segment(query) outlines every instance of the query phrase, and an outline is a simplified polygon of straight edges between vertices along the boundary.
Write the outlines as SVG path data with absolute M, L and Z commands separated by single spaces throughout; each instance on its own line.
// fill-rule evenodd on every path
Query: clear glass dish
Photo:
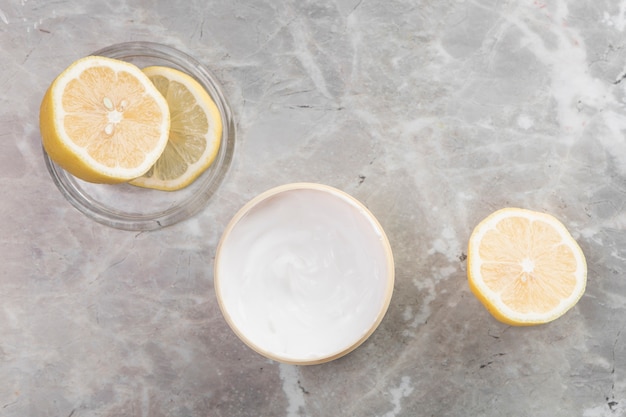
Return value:
M 187 54 L 169 46 L 150 42 L 129 42 L 109 46 L 91 54 L 128 61 L 140 67 L 152 65 L 169 66 L 187 73 L 192 76 L 203 86 L 213 99 L 220 110 L 223 128 L 222 141 L 216 160 L 202 175 L 186 188 L 171 192 L 147 189 L 126 184 L 105 185 L 86 182 L 71 175 L 51 160 L 44 150 L 44 159 L 48 170 L 55 184 L 67 200 L 78 210 L 97 222 L 119 229 L 141 231 L 157 229 L 174 224 L 188 218 L 201 210 L 215 193 L 227 173 L 233 157 L 236 137 L 235 125 L 229 105 L 217 80 L 203 64 Z

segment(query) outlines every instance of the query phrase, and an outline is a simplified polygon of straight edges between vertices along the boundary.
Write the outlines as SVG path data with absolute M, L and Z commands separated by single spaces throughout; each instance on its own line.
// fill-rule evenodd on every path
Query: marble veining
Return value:
M 0 182 L 2 186 L 0 344 L 0 415 L 9 417 L 162 416 L 380 416 L 567 416 L 604 417 L 626 415 L 626 27 L 626 1 L 592 0 L 395 0 L 273 1 L 261 0 L 114 0 L 107 2 L 0 0 Z M 144 39 L 171 45 L 195 56 L 211 68 L 223 86 L 237 122 L 238 142 L 232 167 L 220 190 L 201 213 L 186 221 L 157 231 L 137 233 L 115 230 L 91 221 L 68 204 L 54 186 L 43 164 L 37 117 L 41 98 L 52 79 L 73 60 L 113 43 Z M 277 364 L 258 355 L 241 343 L 222 318 L 213 291 L 213 256 L 223 228 L 247 200 L 274 186 L 297 181 L 319 182 L 344 190 L 363 202 L 382 224 L 392 245 L 396 264 L 396 283 L 389 311 L 375 333 L 353 353 L 327 364 L 305 367 Z M 565 223 L 583 249 L 590 269 L 587 291 L 576 307 L 552 324 L 531 328 L 513 328 L 494 321 L 466 287 L 465 245 L 474 225 L 490 212 L 509 205 L 549 212 Z

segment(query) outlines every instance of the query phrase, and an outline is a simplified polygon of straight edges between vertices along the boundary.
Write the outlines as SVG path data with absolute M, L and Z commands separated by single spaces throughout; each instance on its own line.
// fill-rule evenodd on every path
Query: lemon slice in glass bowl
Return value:
M 90 56 L 77 60 L 55 78 L 42 100 L 40 111 L 40 127 L 43 145 L 49 156 L 66 170 L 82 180 L 97 183 L 118 183 L 127 181 L 143 174 L 157 161 L 166 146 L 170 124 L 170 112 L 167 104 L 160 93 L 139 68 L 125 61 L 97 56 Z
M 169 139 L 164 151 L 154 165 L 142 176 L 131 181 L 133 185 L 167 191 L 176 191 L 189 185 L 213 163 L 219 150 L 222 133 L 222 124 L 219 109 L 204 88 L 193 78 L 187 74 L 170 67 L 160 66 L 151 66 L 142 69 L 166 100 L 169 106 L 171 121 Z

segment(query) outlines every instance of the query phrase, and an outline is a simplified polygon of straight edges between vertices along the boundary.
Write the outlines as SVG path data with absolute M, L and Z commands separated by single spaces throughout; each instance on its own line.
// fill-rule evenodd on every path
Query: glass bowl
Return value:
M 186 188 L 176 191 L 164 191 L 141 188 L 126 183 L 113 185 L 89 183 L 74 177 L 51 160 L 44 149 L 44 157 L 47 168 L 55 184 L 67 200 L 78 210 L 97 222 L 119 229 L 139 231 L 154 230 L 177 223 L 199 212 L 214 194 L 225 177 L 233 158 L 236 134 L 234 121 L 227 101 L 217 80 L 204 65 L 192 57 L 172 47 L 152 42 L 128 42 L 114 45 L 95 51 L 92 55 L 104 56 L 130 62 L 140 67 L 153 65 L 168 66 L 182 71 L 194 77 L 208 92 L 220 110 L 223 128 L 221 145 L 215 161 L 205 172 Z

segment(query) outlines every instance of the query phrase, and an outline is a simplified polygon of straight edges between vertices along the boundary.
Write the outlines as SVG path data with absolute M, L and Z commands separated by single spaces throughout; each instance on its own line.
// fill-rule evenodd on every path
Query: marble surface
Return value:
M 388 0 L 283 1 L 253 0 L 66 1 L 0 0 L 0 182 L 2 186 L 0 344 L 0 416 L 163 416 L 551 416 L 626 416 L 626 85 L 626 1 L 593 0 Z M 38 126 L 38 105 L 50 81 L 73 60 L 109 45 L 130 40 L 148 40 L 175 46 L 205 62 L 223 85 L 237 122 L 238 142 L 231 170 L 219 191 L 202 212 L 184 222 L 156 231 L 139 233 L 113 229 L 91 221 L 67 203 L 55 187 L 43 164 Z M 325 365 L 302 367 L 279 364 L 257 355 L 238 340 L 221 316 L 213 290 L 213 255 L 225 224 L 246 201 L 270 187 L 297 181 L 319 182 L 342 189 L 362 201 L 378 218 L 390 239 L 396 262 L 396 284 L 390 307 L 378 330 L 357 350 Z M 470 293 L 466 280 L 466 242 L 474 225 L 489 213 L 504 206 L 518 206 L 551 213 L 564 222 L 585 251 L 589 268 L 588 290 L 575 308 L 553 323 L 531 328 L 514 328 L 496 322 Z

